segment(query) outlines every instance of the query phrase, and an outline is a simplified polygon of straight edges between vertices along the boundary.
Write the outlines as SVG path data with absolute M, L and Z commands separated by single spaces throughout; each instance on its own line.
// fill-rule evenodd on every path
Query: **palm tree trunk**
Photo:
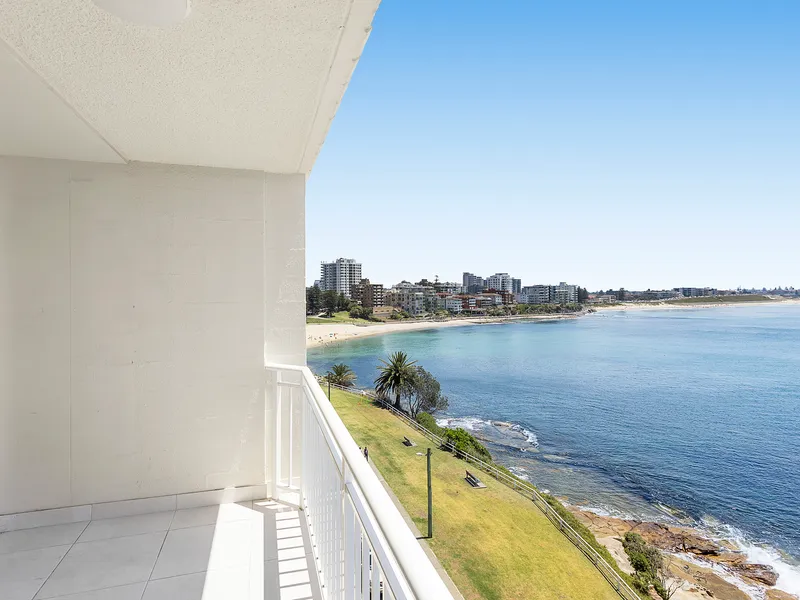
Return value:
M 401 409 L 401 403 L 400 405 L 401 398 L 401 394 L 397 392 L 394 407 L 394 408 L 398 410 L 399 412 Z

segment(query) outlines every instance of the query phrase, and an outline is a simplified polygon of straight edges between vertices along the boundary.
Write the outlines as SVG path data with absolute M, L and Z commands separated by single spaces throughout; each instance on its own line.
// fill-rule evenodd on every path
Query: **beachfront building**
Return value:
M 383 284 L 372 284 L 369 279 L 362 279 L 359 283 L 351 286 L 350 293 L 351 300 L 357 302 L 363 306 L 369 308 L 384 306 L 385 302 L 385 292 Z
M 508 273 L 497 273 L 485 279 L 484 283 L 486 289 L 513 293 L 513 281 L 511 277 Z
M 578 286 L 568 284 L 565 282 L 560 282 L 558 285 L 553 287 L 552 294 L 552 302 L 559 304 L 578 303 Z
M 675 291 L 679 292 L 684 297 L 700 297 L 715 296 L 718 294 L 718 290 L 711 288 L 701 288 L 683 287 L 681 288 L 675 288 Z
M 521 293 L 522 287 L 522 283 L 521 279 L 515 278 L 513 279 L 512 280 L 512 293 L 516 295 L 520 293 Z
M 306 365 L 305 296 L 305 184 L 370 31 L 378 0 L 309 0 L 297 8 L 278 2 L 64 0 L 5 3 L 0 21 L 0 274 L 0 511 L 3 540 L 0 596 L 11 598 L 224 598 L 228 600 L 378 598 L 451 599 L 451 595 Z M 348 283 L 332 287 L 344 292 L 362 277 L 354 267 Z
M 437 293 L 451 295 L 457 295 L 461 294 L 466 293 L 465 287 L 457 282 L 437 282 L 434 284 L 434 288 Z
M 518 297 L 518 302 L 524 304 L 546 304 L 553 301 L 554 293 L 554 286 L 546 285 L 535 285 L 523 287 L 519 296 Z
M 643 300 L 658 300 L 675 299 L 683 296 L 680 292 L 672 290 L 647 290 L 640 292 L 633 292 L 631 295 L 635 298 L 639 298 Z
M 332 262 L 321 262 L 321 283 L 320 288 L 324 291 L 335 291 L 342 294 L 347 298 L 351 298 L 351 287 L 358 284 L 362 278 L 362 264 L 353 259 L 340 258 Z
M 413 316 L 417 316 L 426 312 L 426 296 L 427 290 L 432 289 L 417 285 L 406 281 L 402 281 L 385 292 L 385 304 L 396 307 Z
M 461 297 L 453 296 L 442 296 L 438 298 L 438 308 L 441 310 L 445 310 L 451 313 L 456 314 L 461 313 L 464 308 L 463 305 L 463 300 Z

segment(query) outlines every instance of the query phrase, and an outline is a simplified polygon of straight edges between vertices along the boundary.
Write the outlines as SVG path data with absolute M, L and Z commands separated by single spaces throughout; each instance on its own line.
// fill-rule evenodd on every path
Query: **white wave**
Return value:
M 610 517 L 627 520 L 633 520 L 637 518 L 629 513 L 627 513 L 608 506 L 584 505 L 575 505 L 580 510 L 590 512 L 602 517 Z
M 511 429 L 520 433 L 524 435 L 527 442 L 533 446 L 538 447 L 539 443 L 537 435 L 529 430 L 521 426 L 522 425 L 512 424 Z
M 514 475 L 522 479 L 531 482 L 528 475 L 527 470 L 522 467 L 513 466 L 509 468 L 509 469 Z
M 723 566 L 718 563 L 700 558 L 693 554 L 689 553 L 675 553 L 674 555 L 686 562 L 709 569 L 721 578 L 739 589 L 753 599 L 764 599 L 764 593 L 762 588 L 747 582 L 739 576 L 733 574 Z
M 476 417 L 453 417 L 451 418 L 441 418 L 437 419 L 437 423 L 439 426 L 453 428 L 462 428 L 469 431 L 477 431 L 491 425 L 491 421 L 484 420 Z
M 538 447 L 539 441 L 535 433 L 516 423 L 506 423 L 494 420 L 488 420 L 477 417 L 467 416 L 469 417 L 441 417 L 435 420 L 440 427 L 458 428 L 459 427 L 472 432 L 480 432 L 488 428 L 493 427 L 508 426 L 509 429 L 523 435 L 525 439 L 531 446 Z
M 755 543 L 751 540 L 739 529 L 709 516 L 705 516 L 700 520 L 703 529 L 707 531 L 716 540 L 729 540 L 735 543 L 747 557 L 748 562 L 768 565 L 772 567 L 779 576 L 775 588 L 791 594 L 800 595 L 800 565 L 789 563 L 778 550 L 767 545 Z
M 774 587 L 791 594 L 800 595 L 800 566 L 788 564 L 776 549 L 758 545 L 742 540 L 736 540 L 740 546 L 750 562 L 769 565 L 775 570 L 778 575 L 778 581 Z

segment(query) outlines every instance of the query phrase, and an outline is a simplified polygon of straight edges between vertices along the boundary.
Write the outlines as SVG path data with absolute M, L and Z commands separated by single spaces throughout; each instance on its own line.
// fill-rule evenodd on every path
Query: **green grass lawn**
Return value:
M 437 557 L 466 599 L 513 600 L 619 600 L 619 597 L 586 557 L 564 537 L 530 501 L 481 472 L 471 469 L 487 485 L 487 489 L 473 489 L 464 480 L 466 464 L 448 453 L 433 449 L 434 538 L 429 542 Z M 355 395 L 333 390 L 332 403 L 359 445 L 368 447 L 370 457 L 421 531 L 427 532 L 426 458 L 415 455 L 433 444 L 386 411 Z M 407 447 L 402 444 L 403 435 L 418 443 L 418 447 Z
M 333 314 L 332 318 L 322 317 L 307 317 L 307 324 L 319 324 L 342 323 L 365 324 L 374 324 L 377 322 L 364 319 L 354 319 L 350 317 L 349 312 L 345 311 L 341 311 Z
M 690 297 L 667 300 L 666 303 L 677 304 L 711 304 L 718 303 L 722 304 L 731 303 L 762 302 L 770 302 L 775 300 L 766 296 L 753 294 L 747 294 L 743 295 L 719 296 L 695 297 Z

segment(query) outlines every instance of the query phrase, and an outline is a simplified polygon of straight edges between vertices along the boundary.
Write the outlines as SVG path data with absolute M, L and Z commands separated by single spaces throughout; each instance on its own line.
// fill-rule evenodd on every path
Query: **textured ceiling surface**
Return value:
M 294 172 L 309 170 L 365 42 L 378 0 L 193 0 L 191 13 L 183 23 L 165 28 L 128 24 L 95 6 L 91 0 L 0 0 L 0 36 L 11 50 L 43 83 L 125 160 Z

